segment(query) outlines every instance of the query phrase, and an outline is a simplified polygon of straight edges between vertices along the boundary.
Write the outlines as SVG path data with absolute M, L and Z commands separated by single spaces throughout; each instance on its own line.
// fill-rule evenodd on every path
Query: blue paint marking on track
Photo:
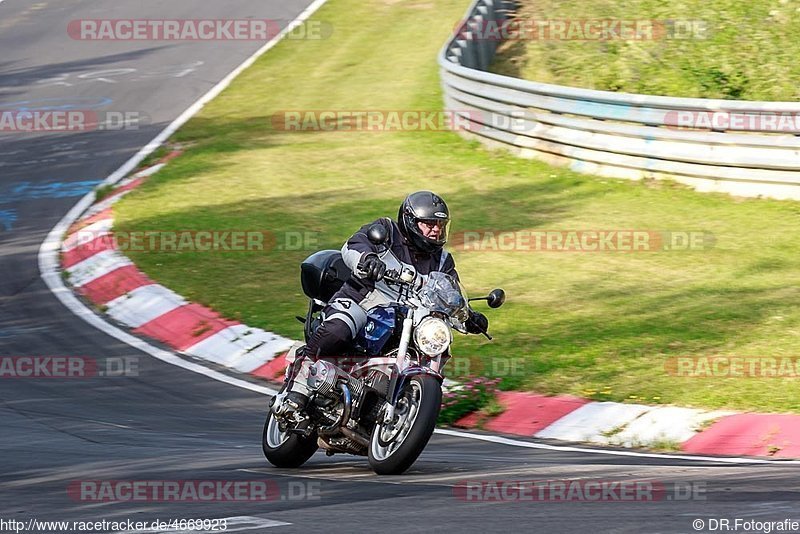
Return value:
M 95 187 L 103 181 L 101 180 L 83 180 L 85 181 L 67 182 L 51 182 L 43 183 L 19 182 L 11 185 L 7 190 L 0 192 L 0 204 L 29 200 L 80 197 L 91 191 Z
M 15 210 L 0 210 L 0 226 L 3 230 L 7 232 L 13 230 L 13 225 L 17 220 L 17 215 Z
M 99 109 L 113 104 L 113 99 L 105 97 L 70 97 L 68 98 L 53 98 L 19 101 L 6 104 L 0 104 L 0 109 L 10 109 L 16 111 L 58 111 Z
M 9 338 L 17 336 L 28 335 L 39 332 L 43 332 L 47 330 L 45 327 L 10 327 L 8 328 L 0 328 L 0 339 L 5 338 Z

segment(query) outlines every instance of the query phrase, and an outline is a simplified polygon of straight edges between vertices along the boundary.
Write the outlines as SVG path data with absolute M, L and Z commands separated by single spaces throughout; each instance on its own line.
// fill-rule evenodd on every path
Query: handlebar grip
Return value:
M 402 283 L 402 280 L 400 278 L 400 273 L 395 270 L 387 270 L 384 274 L 384 280 L 395 283 Z

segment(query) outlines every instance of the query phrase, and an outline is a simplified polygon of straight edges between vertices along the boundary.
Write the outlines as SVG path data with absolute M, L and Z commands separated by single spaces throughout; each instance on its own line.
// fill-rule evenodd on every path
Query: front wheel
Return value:
M 426 446 L 434 430 L 441 405 L 442 392 L 440 384 L 433 376 L 422 374 L 411 377 L 406 383 L 395 409 L 394 420 L 388 425 L 381 420 L 376 424 L 371 437 L 369 451 L 369 464 L 375 472 L 382 475 L 401 474 L 413 464 Z
M 280 468 L 297 468 L 304 464 L 318 449 L 315 436 L 304 438 L 299 435 L 280 429 L 278 422 L 271 409 L 269 409 L 262 437 L 262 450 L 267 460 L 273 465 Z

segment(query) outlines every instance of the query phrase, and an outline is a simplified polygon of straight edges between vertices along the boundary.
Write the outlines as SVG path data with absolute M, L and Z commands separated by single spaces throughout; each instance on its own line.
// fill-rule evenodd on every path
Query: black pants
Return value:
M 324 321 L 321 325 L 311 337 L 307 343 L 304 355 L 311 358 L 314 361 L 321 358 L 326 358 L 345 355 L 352 350 L 353 339 L 350 328 L 345 321 L 335 318 Z
M 367 323 L 367 316 L 365 310 L 361 308 L 356 300 L 340 291 L 331 299 L 330 304 L 322 310 L 323 322 L 308 341 L 304 354 L 309 356 L 313 359 L 345 356 L 352 351 L 352 344 L 355 337 Z
M 351 350 L 353 340 L 350 328 L 344 320 L 333 318 L 323 322 L 308 341 L 302 351 L 298 353 L 290 371 L 288 383 L 290 390 L 294 389 L 295 380 L 306 381 L 301 377 L 301 367 L 307 367 L 321 359 L 326 360 L 338 366 L 342 365 L 348 360 L 347 355 Z

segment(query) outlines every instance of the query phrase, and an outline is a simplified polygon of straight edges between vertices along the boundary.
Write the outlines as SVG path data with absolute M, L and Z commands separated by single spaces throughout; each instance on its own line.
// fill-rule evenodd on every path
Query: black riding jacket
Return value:
M 417 273 L 424 276 L 437 270 L 453 276 L 458 281 L 458 275 L 452 255 L 443 249 L 430 254 L 418 250 L 404 237 L 396 223 L 389 218 L 383 218 L 363 226 L 349 238 L 342 249 L 343 259 L 353 274 L 334 298 L 349 298 L 360 303 L 376 288 L 376 283 L 371 280 L 359 278 L 357 267 L 365 254 L 376 253 L 387 265 L 387 269 L 397 269 L 402 266 L 412 266 Z M 387 245 L 374 245 L 369 239 L 367 233 L 371 226 L 379 222 L 386 228 L 389 239 Z M 392 290 L 382 282 L 378 282 L 378 289 L 384 293 Z

